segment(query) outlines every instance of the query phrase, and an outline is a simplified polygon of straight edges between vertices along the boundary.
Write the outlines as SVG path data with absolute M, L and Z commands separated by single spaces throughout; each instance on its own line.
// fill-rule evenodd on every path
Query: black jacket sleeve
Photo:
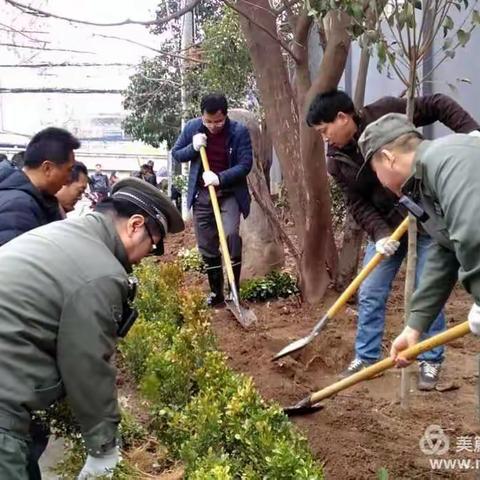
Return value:
M 0 204 L 0 246 L 24 233 L 41 225 L 41 213 L 37 203 L 32 197 L 22 192 L 17 192 L 17 194 L 10 196 Z

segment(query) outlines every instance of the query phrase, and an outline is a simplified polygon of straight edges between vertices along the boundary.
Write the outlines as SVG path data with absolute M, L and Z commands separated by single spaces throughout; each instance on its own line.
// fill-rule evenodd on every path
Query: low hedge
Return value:
M 135 271 L 141 284 L 136 302 L 140 315 L 128 335 L 120 343 L 118 360 L 120 368 L 137 383 L 141 399 L 149 411 L 149 425 L 140 425 L 128 412 L 124 414 L 120 430 L 125 450 L 137 447 L 154 435 L 167 453 L 162 449 L 162 459 L 155 463 L 170 465 L 181 462 L 184 466 L 186 479 L 197 480 L 315 480 L 323 478 L 321 468 L 315 462 L 304 439 L 299 435 L 279 406 L 266 403 L 256 391 L 251 379 L 228 368 L 225 355 L 217 350 L 215 339 L 210 327 L 210 316 L 203 293 L 185 284 L 182 266 L 178 263 L 162 264 L 145 262 Z M 68 408 L 57 407 L 46 414 L 57 431 L 71 443 L 70 453 L 56 468 L 62 478 L 75 478 L 85 458 L 78 429 L 74 424 Z M 135 465 L 126 460 L 115 470 L 114 480 L 130 480 L 144 478 Z
M 209 322 L 210 317 L 202 293 L 185 285 L 182 269 L 178 264 L 157 265 L 146 261 L 136 272 L 141 286 L 137 302 L 141 316 L 119 347 L 125 367 L 130 370 L 139 383 L 140 390 L 149 403 L 152 414 L 151 428 L 171 453 L 173 459 L 181 461 L 185 467 L 185 476 L 194 480 L 233 479 L 257 480 L 307 479 L 311 480 L 323 478 L 321 469 L 315 462 L 304 439 L 298 434 L 280 408 L 266 403 L 256 391 L 250 378 L 232 371 L 227 365 L 225 356 L 217 350 Z

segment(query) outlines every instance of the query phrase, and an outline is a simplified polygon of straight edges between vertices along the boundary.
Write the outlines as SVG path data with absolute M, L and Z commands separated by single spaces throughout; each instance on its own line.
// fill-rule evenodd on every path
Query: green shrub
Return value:
M 121 422 L 119 426 L 119 432 L 121 440 L 121 445 L 123 449 L 127 450 L 135 446 L 141 444 L 145 440 L 147 436 L 147 432 L 144 426 L 139 423 L 132 415 L 132 414 L 125 410 L 122 410 L 122 418 Z
M 141 313 L 144 319 L 148 321 L 155 321 L 167 324 L 168 327 L 172 327 L 172 335 L 181 320 L 178 293 L 182 286 L 184 280 L 181 268 L 177 263 L 158 264 L 152 261 L 145 261 L 140 266 L 135 269 L 135 274 L 142 280 L 139 289 L 135 302 L 136 306 Z
M 221 454 L 215 453 L 210 451 L 208 455 L 203 458 L 198 462 L 196 471 L 189 475 L 190 480 L 233 480 L 236 478 L 240 478 L 235 473 L 235 462 L 227 455 L 225 453 Z M 248 477 L 253 480 L 254 477 Z
M 148 429 L 141 426 L 128 414 L 124 414 L 120 430 L 125 448 L 130 448 L 144 441 L 147 432 L 156 435 L 171 457 L 169 461 L 181 461 L 185 468 L 185 478 L 196 480 L 280 480 L 285 479 L 318 480 L 322 478 L 321 468 L 316 465 L 306 443 L 292 427 L 288 419 L 278 406 L 268 405 L 255 390 L 252 380 L 231 370 L 228 366 L 225 355 L 217 350 L 204 297 L 199 290 L 184 287 L 183 274 L 180 264 L 160 266 L 152 262 L 147 262 L 135 270 L 141 282 L 137 303 L 142 312 L 139 319 L 119 347 L 124 368 L 139 382 L 140 390 L 150 407 L 151 413 Z M 63 478 L 74 478 L 83 460 L 83 451 L 79 446 L 79 441 L 62 464 L 63 471 L 71 473 Z M 278 291 L 295 291 L 293 279 L 287 274 L 270 274 Z M 131 465 L 124 462 L 116 471 L 114 479 L 139 478 Z
M 286 298 L 292 295 L 298 294 L 299 290 L 295 279 L 290 273 L 274 271 L 264 277 L 248 279 L 242 282 L 240 289 L 240 295 L 243 300 L 258 301 L 263 301 L 268 299 L 281 297 Z
M 172 184 L 177 190 L 183 194 L 186 194 L 188 190 L 188 176 L 179 174 L 180 175 L 176 175 L 172 176 Z
M 205 265 L 201 255 L 197 248 L 193 247 L 195 248 L 187 249 L 182 248 L 177 255 L 179 259 L 180 264 L 182 267 L 183 271 L 194 271 L 203 273 L 204 271 Z
M 146 321 L 141 315 L 128 333 L 128 340 L 123 340 L 119 343 L 118 347 L 121 354 L 123 364 L 128 370 L 136 382 L 140 382 L 144 374 L 149 357 L 155 352 L 163 348 L 170 338 L 165 336 L 161 330 L 158 322 Z

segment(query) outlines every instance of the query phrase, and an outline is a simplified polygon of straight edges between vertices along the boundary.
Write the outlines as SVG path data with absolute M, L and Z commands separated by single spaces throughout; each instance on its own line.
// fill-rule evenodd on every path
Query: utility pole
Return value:
M 181 50 L 184 54 L 188 58 L 188 49 L 190 49 L 193 43 L 194 22 L 193 9 L 182 16 L 182 27 Z M 186 76 L 189 66 L 188 60 L 182 58 L 181 63 L 181 94 L 182 116 L 182 129 L 183 129 L 187 120 L 188 96 L 186 85 Z M 186 221 L 189 216 L 189 211 L 187 205 L 186 193 L 182 193 L 182 216 Z M 189 163 L 182 163 L 182 176 L 188 176 L 189 170 Z M 181 8 L 185 8 L 192 3 L 192 0 L 181 0 Z

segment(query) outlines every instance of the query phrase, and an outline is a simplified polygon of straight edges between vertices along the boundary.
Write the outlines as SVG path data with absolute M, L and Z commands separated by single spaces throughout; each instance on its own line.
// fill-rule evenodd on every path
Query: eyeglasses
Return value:
M 156 243 L 154 239 L 150 229 L 147 224 L 148 223 L 144 223 L 145 228 L 150 239 L 152 246 L 152 254 L 155 255 L 159 256 L 163 255 L 164 252 L 163 239 L 161 235 L 159 241 L 157 242 Z
M 156 247 L 156 243 L 151 233 L 150 229 L 147 224 L 148 223 L 144 223 L 145 228 L 150 239 L 152 246 L 152 247 Z

